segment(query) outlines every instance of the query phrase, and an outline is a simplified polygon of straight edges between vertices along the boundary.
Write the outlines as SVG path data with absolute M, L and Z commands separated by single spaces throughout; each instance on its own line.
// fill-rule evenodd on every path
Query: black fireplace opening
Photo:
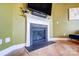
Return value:
M 30 23 L 30 47 L 27 47 L 28 50 L 31 51 L 35 50 L 42 47 L 46 46 L 52 43 L 53 42 L 48 42 L 48 26 L 46 25 L 38 24 Z
M 47 25 L 35 24 L 31 23 L 30 26 L 30 39 L 31 43 L 30 43 L 32 47 L 33 45 L 33 48 L 39 46 L 44 43 L 47 42 L 48 37 L 46 36 L 48 35 L 47 30 Z

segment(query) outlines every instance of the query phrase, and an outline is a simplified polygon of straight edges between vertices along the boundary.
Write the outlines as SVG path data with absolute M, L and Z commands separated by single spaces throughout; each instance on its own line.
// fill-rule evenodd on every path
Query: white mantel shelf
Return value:
M 51 16 L 47 16 L 47 18 L 45 18 L 33 15 L 29 13 L 26 13 L 27 16 L 25 17 L 36 18 L 38 19 L 36 20 L 45 21 L 51 21 Z

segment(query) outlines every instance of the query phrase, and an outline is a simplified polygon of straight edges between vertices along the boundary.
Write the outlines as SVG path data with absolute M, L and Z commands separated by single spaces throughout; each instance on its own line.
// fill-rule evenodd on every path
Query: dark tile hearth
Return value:
M 56 42 L 50 41 L 49 42 L 45 42 L 39 45 L 36 45 L 28 47 L 25 46 L 26 49 L 30 52 L 41 48 L 52 44 Z

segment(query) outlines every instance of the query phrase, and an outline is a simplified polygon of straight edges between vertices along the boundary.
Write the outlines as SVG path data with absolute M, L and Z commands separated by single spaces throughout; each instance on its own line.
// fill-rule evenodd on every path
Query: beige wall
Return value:
M 53 31 L 52 35 L 55 37 L 60 37 L 64 36 L 64 33 L 66 34 L 65 37 L 66 36 L 71 33 L 73 33 L 79 30 L 79 26 L 77 25 L 79 25 L 79 21 L 69 21 L 68 16 L 68 9 L 70 8 L 74 8 L 79 7 L 79 4 L 75 3 L 77 4 L 71 3 L 62 3 L 64 4 L 60 3 L 59 4 L 57 3 L 58 4 L 54 3 L 52 7 L 53 7 L 52 11 L 53 10 L 52 14 L 53 18 L 52 21 L 53 19 Z M 57 20 L 59 23 L 60 24 L 57 24 Z

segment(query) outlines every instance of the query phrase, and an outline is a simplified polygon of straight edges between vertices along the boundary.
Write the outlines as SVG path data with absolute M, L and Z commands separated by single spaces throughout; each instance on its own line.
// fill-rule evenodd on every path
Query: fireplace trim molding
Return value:
M 33 15 L 29 13 L 26 13 L 25 15 L 27 19 L 26 20 L 26 46 L 29 47 L 31 46 L 30 41 L 30 23 L 39 24 L 43 25 L 47 25 L 48 27 L 48 41 L 52 41 L 50 37 L 50 33 L 51 29 L 50 30 L 51 26 L 51 17 L 49 17 L 45 18 Z

